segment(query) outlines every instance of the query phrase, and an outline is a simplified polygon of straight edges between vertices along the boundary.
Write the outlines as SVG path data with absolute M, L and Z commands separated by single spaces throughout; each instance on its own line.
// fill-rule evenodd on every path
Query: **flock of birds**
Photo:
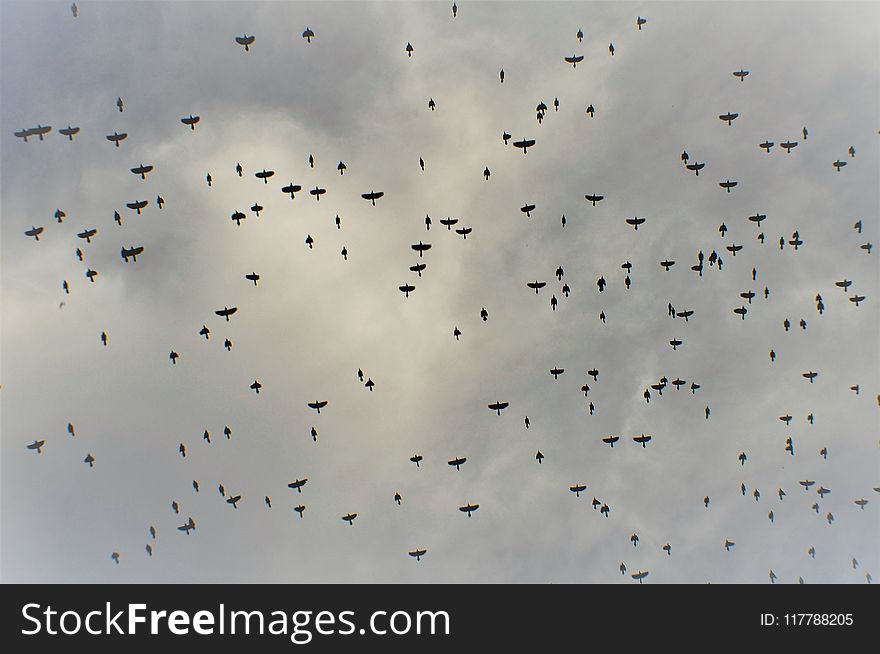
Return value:
M 711 270 L 721 272 L 725 265 L 724 257 L 746 256 L 745 245 L 731 241 L 705 255 L 702 250 L 696 252 L 689 269 L 699 278 Z M 428 241 L 434 221 L 426 214 L 424 224 L 426 236 L 411 245 L 411 250 L 418 255 L 418 262 L 408 268 L 415 275 L 397 287 L 404 298 L 410 298 L 427 268 L 432 246 Z M 695 399 L 703 386 L 697 380 L 661 377 L 644 389 L 643 398 L 646 403 L 656 402 L 670 393 L 689 389 Z M 91 225 L 76 233 L 75 257 L 83 266 L 88 284 L 96 284 L 100 273 L 89 265 L 88 248 L 99 235 L 99 228 Z M 767 285 L 761 290 L 744 289 L 730 310 L 743 321 L 760 300 L 769 301 L 772 292 Z M 611 450 L 629 440 L 637 447 L 649 448 L 654 436 L 644 433 L 631 435 L 609 434 L 600 438 Z M 769 154 L 776 145 L 789 156 L 808 139 L 808 128 L 803 126 L 799 141 L 788 136 L 780 143 L 768 140 L 755 145 Z M 43 141 L 52 131 L 52 126 L 40 124 L 13 132 L 23 142 Z M 195 518 L 182 512 L 182 503 L 174 498 L 169 507 L 183 521 L 176 529 L 188 536 L 198 528 Z M 232 167 L 239 178 L 251 173 L 268 188 L 277 172 L 270 168 L 249 171 L 238 161 Z M 143 245 L 124 242 L 119 254 L 124 264 L 137 264 L 139 256 L 147 256 Z M 867 300 L 865 294 L 850 290 L 856 282 L 844 278 L 833 283 L 846 294 L 854 309 Z M 525 137 L 515 140 L 506 130 L 501 140 L 526 154 L 540 145 L 537 139 Z M 438 223 L 466 240 L 475 231 L 457 218 L 447 217 Z M 668 315 L 682 330 L 696 311 L 668 304 Z M 768 216 L 759 212 L 743 218 L 756 226 L 755 241 L 762 247 L 769 238 L 761 226 Z M 779 251 L 790 249 L 793 254 L 806 244 L 797 230 L 790 237 L 778 236 Z M 685 149 L 680 156 L 683 168 L 698 177 L 708 163 L 695 159 Z M 561 265 L 553 273 L 561 298 L 569 298 L 572 292 Z M 233 510 L 244 500 L 242 494 L 228 491 L 221 482 L 216 491 Z M 841 148 L 846 154 L 831 164 L 837 173 L 856 159 L 855 145 Z M 276 189 L 294 201 L 304 188 L 292 180 L 280 183 Z M 134 176 L 146 182 L 156 166 L 138 161 L 130 170 Z M 634 265 L 627 260 L 621 264 L 621 281 L 627 291 L 632 287 Z M 36 242 L 51 233 L 45 225 L 31 225 L 23 234 Z M 539 296 L 552 282 L 537 279 L 522 282 L 527 291 Z M 373 208 L 385 195 L 384 190 L 366 189 L 359 196 Z M 818 483 L 811 509 L 818 514 L 822 512 L 820 503 L 832 490 Z M 286 485 L 298 497 L 306 495 L 309 478 L 296 478 Z M 631 570 L 621 561 L 619 571 L 641 584 L 649 574 L 649 570 Z M 605 198 L 604 191 L 595 188 L 583 196 L 589 208 L 597 207 Z M 317 414 L 335 408 L 329 399 L 314 399 L 305 404 Z M 608 519 L 613 509 L 608 501 L 592 497 L 592 508 Z M 248 54 L 258 41 L 254 35 L 244 34 L 233 39 Z M 229 323 L 240 311 L 235 305 L 215 309 L 215 315 Z M 151 205 L 149 199 L 135 199 L 125 205 L 137 216 Z M 191 114 L 180 117 L 180 124 L 195 133 L 202 117 Z M 124 145 L 130 134 L 114 131 L 104 137 L 118 149 Z M 499 417 L 511 407 L 508 401 L 495 400 L 485 406 Z M 71 142 L 80 135 L 80 127 L 68 125 L 56 131 Z M 580 387 L 591 415 L 596 411 L 589 382 Z M 647 223 L 646 217 L 632 216 L 622 220 L 636 232 Z M 251 216 L 235 207 L 229 218 L 239 228 Z M 158 529 L 151 524 L 145 551 L 152 558 Z M 359 383 L 372 393 L 376 383 L 360 369 L 356 370 Z M 726 127 L 732 127 L 741 114 L 731 111 L 717 116 Z M 468 502 L 457 508 L 470 519 L 479 509 L 481 504 Z M 49 446 L 45 437 L 25 445 L 37 455 Z M 468 463 L 468 457 L 457 455 L 446 462 L 458 472 Z M 587 485 L 579 481 L 567 486 L 577 499 L 587 492 Z M 665 257 L 657 262 L 662 274 L 670 272 L 678 262 Z M 418 562 L 428 553 L 428 547 L 421 546 L 406 551 Z M 719 180 L 719 185 L 727 194 L 738 188 L 738 180 Z M 243 278 L 257 288 L 262 276 L 254 270 L 243 274 Z M 584 61 L 584 55 L 575 53 L 562 59 L 574 68 Z M 536 107 L 537 122 L 541 124 L 550 108 L 542 101 Z M 317 185 L 307 192 L 318 203 L 328 190 Z M 339 519 L 353 527 L 359 513 L 347 510 Z M 737 82 L 745 83 L 751 72 L 742 68 L 731 73 Z M 685 345 L 684 337 L 675 337 L 667 342 L 674 352 Z M 319 37 L 307 26 L 301 35 L 308 45 Z M 307 505 L 298 501 L 292 509 L 301 520 L 305 517 Z M 602 275 L 596 281 L 597 293 L 603 294 L 610 282 Z M 805 478 L 799 482 L 804 492 L 810 492 L 818 481 Z M 548 372 L 557 381 L 567 370 L 556 364 Z M 871 502 L 861 496 L 851 500 L 859 512 Z M 173 367 L 185 356 L 173 348 L 168 356 Z M 206 323 L 196 332 L 208 342 L 213 333 Z M 795 445 L 791 435 L 786 438 L 785 452 L 795 457 Z M 522 205 L 521 211 L 527 219 L 537 207 L 533 202 Z M 819 376 L 819 371 L 807 370 L 802 375 L 811 385 Z M 825 310 L 823 297 L 816 293 L 816 311 L 821 317 Z M 869 256 L 872 251 L 872 243 L 868 240 L 855 246 Z M 89 451 L 82 462 L 92 468 L 99 460 Z M 595 368 L 586 371 L 595 386 L 599 383 L 600 372 Z M 248 384 L 257 396 L 264 387 L 258 378 Z M 550 293 L 550 309 L 555 312 L 560 301 L 555 291 Z M 65 278 L 60 285 L 66 297 L 71 294 L 72 282 Z M 113 211 L 113 223 L 122 228 L 124 221 L 119 209 Z M 58 225 L 63 224 L 67 214 L 59 208 L 53 215 Z M 185 460 L 189 451 L 185 442 L 179 443 L 178 455 Z M 99 336 L 102 347 L 110 347 L 109 335 L 103 330 Z M 249 210 L 257 218 L 264 209 L 257 201 Z M 267 494 L 261 499 L 267 510 L 273 509 L 273 499 Z M 727 239 L 728 226 L 722 223 L 717 230 L 722 240 Z M 720 546 L 730 553 L 736 543 L 727 538 Z M 409 460 L 418 468 L 424 457 L 416 452 Z M 741 467 L 750 459 L 744 450 L 736 458 Z M 404 55 L 411 59 L 416 49 L 407 41 Z M 335 167 L 341 177 L 349 169 L 342 160 Z M 311 250 L 315 245 L 315 239 L 309 233 L 303 243 Z M 779 503 L 789 494 L 782 487 L 775 490 Z M 158 193 L 153 203 L 161 211 L 165 199 Z M 214 179 L 209 171 L 204 178 L 206 186 L 213 189 Z M 639 15 L 635 24 L 640 32 L 648 21 Z M 787 316 L 781 326 L 787 332 L 795 327 Z M 787 414 L 778 417 L 788 428 L 794 418 Z M 457 341 L 464 335 L 457 324 L 451 334 Z M 634 532 L 629 539 L 633 547 L 639 547 L 639 535 Z M 68 422 L 67 431 L 69 438 L 77 436 L 74 425 Z M 597 111 L 591 103 L 584 112 L 593 119 Z M 701 410 L 707 421 L 712 416 L 709 403 Z M 227 424 L 223 429 L 224 438 L 232 439 L 232 429 Z M 857 235 L 863 233 L 861 219 L 852 226 Z M 487 308 L 481 307 L 480 318 L 485 323 L 489 318 Z M 318 430 L 312 425 L 309 436 L 317 444 Z M 404 497 L 395 491 L 392 501 L 400 506 Z M 439 109 L 432 97 L 426 105 L 431 112 Z M 120 96 L 115 105 L 122 114 L 126 105 Z M 751 267 L 751 280 L 758 284 L 758 269 Z M 546 456 L 538 449 L 534 458 L 540 465 Z M 201 439 L 210 445 L 211 433 L 206 428 Z M 193 492 L 203 492 L 197 479 L 192 481 Z M 797 322 L 802 331 L 808 329 L 805 316 Z M 110 558 L 119 565 L 121 554 L 114 550 Z M 660 547 L 670 557 L 672 545 L 668 542 Z M 222 346 L 230 352 L 234 345 L 227 337 Z M 487 165 L 482 174 L 487 183 L 492 174 Z M 829 526 L 835 519 L 830 510 L 824 516 Z M 339 254 L 347 261 L 350 252 L 343 246 Z M 762 496 L 756 487 L 751 493 L 757 503 Z M 701 498 L 705 508 L 710 509 L 710 496 Z M 771 583 L 778 579 L 772 569 L 767 572 Z M 75 3 L 70 8 L 75 19 L 80 14 Z M 308 155 L 309 167 L 316 168 L 315 157 Z M 772 508 L 766 516 L 771 523 L 776 519 Z M 859 396 L 861 386 L 854 384 L 850 390 Z M 584 36 L 578 29 L 575 42 L 582 43 Z M 770 363 L 776 362 L 776 352 L 769 350 Z M 616 55 L 613 42 L 608 47 L 609 56 Z M 419 167 L 423 172 L 427 163 L 419 156 Z M 342 230 L 341 219 L 336 215 L 335 228 Z M 823 447 L 819 455 L 828 458 L 828 447 Z M 557 112 L 560 105 L 558 97 L 551 103 Z M 499 75 L 501 85 L 506 81 L 503 68 Z M 743 482 L 741 495 L 746 496 L 749 490 Z M 530 428 L 531 420 L 524 416 L 525 429 Z M 453 3 L 452 14 L 457 17 L 459 8 Z M 603 310 L 598 317 L 604 323 L 607 318 Z M 814 418 L 811 412 L 806 420 L 812 424 Z M 853 568 L 859 565 L 856 559 L 851 560 Z M 880 493 L 880 487 L 874 487 L 871 492 Z M 815 559 L 814 546 L 808 552 Z M 568 224 L 562 215 L 562 228 Z M 870 584 L 870 573 L 864 575 Z

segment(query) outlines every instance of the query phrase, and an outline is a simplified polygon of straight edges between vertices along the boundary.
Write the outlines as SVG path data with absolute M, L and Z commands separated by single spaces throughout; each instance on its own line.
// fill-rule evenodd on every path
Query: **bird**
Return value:
M 358 513 L 349 513 L 344 516 L 342 516 L 342 520 L 348 522 L 350 526 L 353 526 L 353 520 L 357 517 Z
M 249 36 L 246 34 L 240 37 L 235 37 L 235 41 L 241 45 L 243 45 L 246 52 L 249 51 L 249 47 L 255 40 L 255 36 Z
M 42 454 L 42 449 L 45 444 L 45 440 L 36 440 L 35 438 L 34 442 L 26 446 L 28 448 L 26 449 L 35 450 L 38 454 Z
M 408 552 L 409 556 L 416 558 L 417 561 L 420 561 L 421 556 L 425 555 L 428 550 L 424 548 L 416 549 Z
M 190 127 L 192 131 L 195 131 L 195 125 L 200 121 L 200 116 L 193 116 L 191 113 L 189 116 L 180 119 L 181 123 Z

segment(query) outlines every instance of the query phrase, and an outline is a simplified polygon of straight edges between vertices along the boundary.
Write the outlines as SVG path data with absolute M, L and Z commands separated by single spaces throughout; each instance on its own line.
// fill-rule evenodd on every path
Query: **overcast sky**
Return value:
M 879 239 L 880 7 L 873 3 L 457 3 L 381 3 L 83 2 L 75 19 L 67 2 L 0 2 L 0 189 L 2 193 L 2 567 L 3 582 L 633 582 L 631 572 L 650 571 L 647 583 L 768 581 L 865 583 L 865 572 L 880 576 L 880 461 L 878 457 L 878 254 L 859 247 Z M 681 390 L 643 392 L 662 377 L 688 381 Z M 725 264 L 697 274 L 690 267 L 715 250 Z M 37 124 L 53 126 L 43 141 L 13 135 Z M 504 133 L 537 141 L 526 154 L 501 140 Z M 473 229 L 466 240 L 438 222 L 448 216 Z M 682 166 L 681 150 L 705 165 L 698 177 Z M 144 246 L 136 264 L 122 262 L 122 247 Z M 688 321 L 668 317 L 667 305 L 695 311 Z M 145 181 L 128 171 L 141 163 L 155 166 Z M 292 181 L 304 187 L 293 201 L 279 189 Z M 198 527 L 189 537 L 176 529 L 191 515 Z M 129 133 L 118 149 L 104 138 L 115 131 Z M 385 191 L 375 207 L 359 196 L 371 190 Z M 86 227 L 99 230 L 89 245 L 75 235 Z M 82 128 L 71 142 L 57 132 L 68 125 Z M 594 497 L 611 508 L 607 519 L 590 505 Z M 357 379 L 358 368 L 376 383 L 372 393 Z M 510 404 L 500 417 L 486 407 L 497 400 Z M 194 132 L 179 121 L 191 114 L 201 116 Z M 276 171 L 267 185 L 253 175 L 263 168 Z M 217 489 L 242 497 L 234 510 Z M 406 554 L 416 547 L 429 550 L 419 563 Z M 797 231 L 804 245 L 778 247 Z M 654 437 L 644 449 L 631 440 L 642 433 Z M 238 306 L 229 323 L 213 312 Z M 248 53 L 234 40 L 255 34 Z M 539 125 L 535 109 L 541 101 L 550 107 Z M 410 245 L 432 243 L 422 260 Z M 286 484 L 307 476 L 301 495 Z M 140 216 L 125 205 L 150 200 Z M 548 284 L 537 294 L 525 285 L 536 279 Z M 38 243 L 23 231 L 44 226 Z M 306 405 L 327 399 L 320 416 Z M 481 505 L 469 519 L 458 506 Z M 766 213 L 760 229 L 746 217 Z M 25 447 L 45 439 L 42 455 Z M 575 69 L 562 58 L 585 55 Z M 625 219 L 646 218 L 636 232 Z M 459 472 L 446 463 L 467 456 Z M 799 141 L 788 155 L 777 144 Z M 613 450 L 600 439 L 620 435 Z M 319 202 L 306 191 L 327 188 Z M 595 208 L 583 197 L 605 195 Z M 717 116 L 739 113 L 731 126 Z M 408 268 L 426 262 L 421 278 Z M 739 181 L 729 194 L 718 184 Z

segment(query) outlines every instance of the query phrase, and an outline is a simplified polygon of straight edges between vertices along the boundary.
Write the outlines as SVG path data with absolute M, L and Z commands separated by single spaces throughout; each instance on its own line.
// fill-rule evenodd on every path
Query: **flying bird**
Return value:
M 42 448 L 45 444 L 45 440 L 34 440 L 34 442 L 25 446 L 30 450 L 36 450 L 38 454 L 42 454 Z
M 128 134 L 126 133 L 119 133 L 115 132 L 111 135 L 107 135 L 106 139 L 114 143 L 114 145 L 118 148 L 121 141 L 127 138 Z
M 281 188 L 281 191 L 286 194 L 290 194 L 291 199 L 295 199 L 295 193 L 301 191 L 302 187 L 299 185 L 292 182 L 287 185 Z
M 340 519 L 344 521 L 348 522 L 350 526 L 353 526 L 353 520 L 357 517 L 358 513 L 348 513 Z
M 215 311 L 215 314 L 225 318 L 228 323 L 229 321 L 229 317 L 237 312 L 237 307 L 227 308 L 229 307 L 224 307 L 224 309 Z
M 360 195 L 363 199 L 370 200 L 373 206 L 377 206 L 375 200 L 379 199 L 384 196 L 384 192 L 380 191 L 376 192 L 372 190 L 368 193 L 364 193 Z
M 255 177 L 264 181 L 264 184 L 268 184 L 268 179 L 274 175 L 274 171 L 270 170 L 263 169 L 262 171 L 255 173 Z
M 199 116 L 194 116 L 191 114 L 190 116 L 186 117 L 180 119 L 184 125 L 190 126 L 191 130 L 194 131 L 195 129 L 195 125 L 199 122 L 200 118 Z
M 647 443 L 652 440 L 652 436 L 643 434 L 639 435 L 641 436 L 633 437 L 633 441 L 639 444 L 644 448 L 646 448 Z
M 411 248 L 419 253 L 420 258 L 422 257 L 424 252 L 428 250 L 432 247 L 431 244 L 423 244 L 421 241 L 417 244 L 411 245 Z
M 73 140 L 73 136 L 80 132 L 80 127 L 72 127 L 68 125 L 68 127 L 59 129 L 59 133 L 67 137 L 71 141 Z
M 309 402 L 307 405 L 308 407 L 316 410 L 318 414 L 320 414 L 320 410 L 325 407 L 328 403 L 328 401 L 324 400 L 320 401 Z
M 235 40 L 238 44 L 243 45 L 246 52 L 249 50 L 249 46 L 254 43 L 255 37 L 253 36 L 249 36 L 246 34 L 239 37 L 235 37 Z
M 500 416 L 502 410 L 508 408 L 509 404 L 508 402 L 494 402 L 496 403 L 488 404 L 488 408 L 497 412 L 497 415 Z
M 535 144 L 535 139 L 523 139 L 513 143 L 514 146 L 523 150 L 523 154 L 526 154 L 529 147 L 533 147 Z M 509 139 L 509 135 L 504 134 Z

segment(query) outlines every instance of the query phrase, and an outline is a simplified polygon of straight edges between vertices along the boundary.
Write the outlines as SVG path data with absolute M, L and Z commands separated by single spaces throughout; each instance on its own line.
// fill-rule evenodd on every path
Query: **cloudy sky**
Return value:
M 2 193 L 2 506 L 0 572 L 6 582 L 634 582 L 629 573 L 650 570 L 649 582 L 767 582 L 771 568 L 781 581 L 865 583 L 865 572 L 880 576 L 880 495 L 877 253 L 859 247 L 879 240 L 880 6 L 870 3 L 457 3 L 381 3 L 82 2 L 75 19 L 67 2 L 0 2 L 0 189 Z M 693 273 L 699 252 L 720 254 L 724 265 Z M 643 392 L 663 376 L 689 382 L 680 390 Z M 501 140 L 504 132 L 537 142 L 526 154 Z M 53 126 L 43 141 L 13 135 L 37 124 Z M 466 240 L 438 222 L 448 216 L 473 229 Z M 679 160 L 683 149 L 705 166 L 697 178 Z M 799 141 L 791 153 L 757 147 L 764 141 Z M 144 246 L 136 264 L 122 262 L 122 247 Z M 667 304 L 695 311 L 688 321 L 668 317 Z M 304 187 L 293 201 L 279 189 L 291 181 Z M 129 171 L 140 163 L 155 166 L 145 181 Z M 189 537 L 176 529 L 191 515 L 198 527 Z M 72 142 L 57 133 L 67 124 L 82 128 Z M 118 149 L 104 138 L 115 131 L 129 133 Z M 89 245 L 75 235 L 86 227 L 99 230 Z M 360 196 L 370 190 L 385 191 L 374 207 Z M 590 506 L 594 497 L 611 508 L 607 519 Z M 500 417 L 486 407 L 497 400 L 510 403 Z M 358 368 L 376 383 L 372 393 L 357 379 Z M 468 502 L 481 505 L 470 519 L 457 509 Z M 194 132 L 179 122 L 191 114 L 201 116 Z M 330 402 L 319 416 L 306 405 L 318 399 Z M 243 497 L 234 510 L 217 489 Z M 643 432 L 654 437 L 644 449 L 631 440 Z M 803 246 L 778 248 L 797 231 Z M 416 547 L 429 550 L 419 563 L 406 554 Z M 583 198 L 588 192 L 606 197 L 595 208 Z M 248 53 L 234 38 L 256 35 Z M 229 323 L 213 312 L 238 306 Z M 537 295 L 525 285 L 536 279 L 548 283 Z M 307 476 L 302 495 L 286 484 Z M 410 245 L 432 243 L 422 260 Z M 542 101 L 550 107 L 539 124 L 535 108 Z M 125 207 L 149 199 L 141 215 Z M 39 242 L 23 233 L 44 226 Z M 760 229 L 746 217 L 766 213 Z M 25 447 L 45 439 L 42 455 Z M 645 217 L 637 232 L 624 220 Z M 584 54 L 576 69 L 562 59 Z M 253 175 L 275 170 L 267 185 Z M 739 113 L 731 127 L 717 116 Z M 467 456 L 459 472 L 446 463 Z M 327 188 L 319 202 L 306 191 Z M 600 439 L 621 436 L 613 450 Z M 408 268 L 426 262 L 421 278 Z M 729 194 L 717 184 L 739 181 Z

